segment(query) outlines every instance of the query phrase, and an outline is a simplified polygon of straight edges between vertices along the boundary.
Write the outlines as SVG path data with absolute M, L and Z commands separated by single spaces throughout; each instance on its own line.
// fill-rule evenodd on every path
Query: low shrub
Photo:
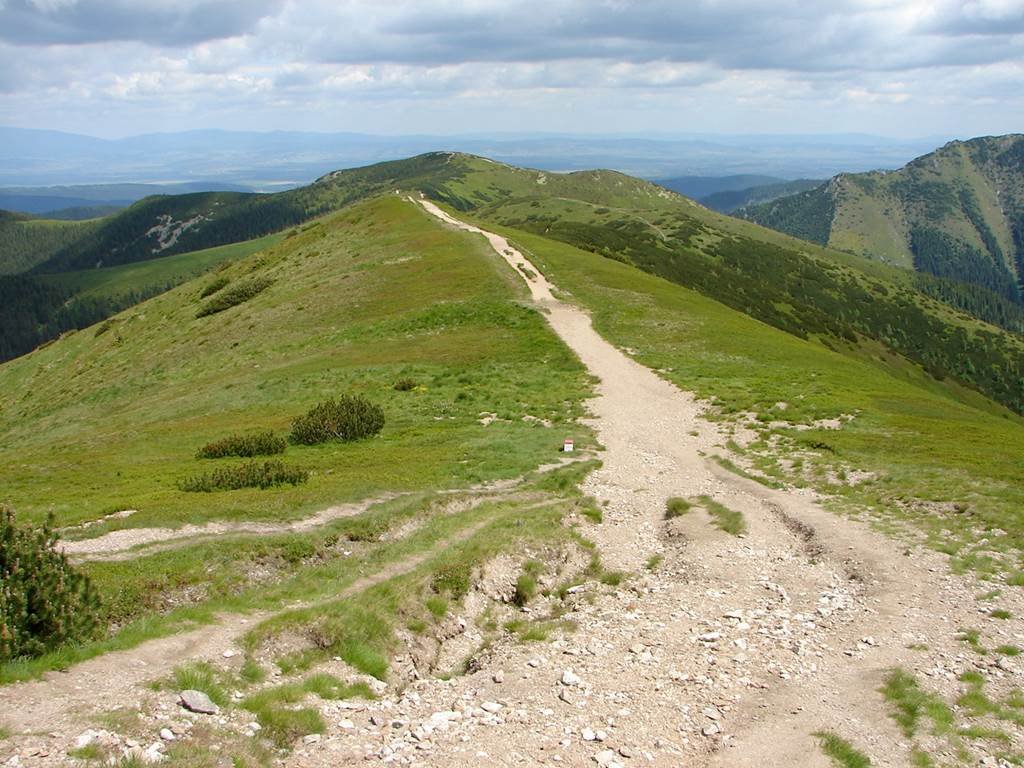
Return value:
M 672 497 L 667 500 L 666 505 L 665 517 L 668 519 L 679 517 L 689 512 L 692 506 L 689 502 L 682 498 L 678 497 Z
M 413 379 L 407 378 L 402 378 L 395 382 L 394 386 L 394 390 L 404 392 L 414 390 L 418 384 Z
M 223 291 L 202 306 L 196 314 L 197 319 L 221 312 L 245 302 L 262 292 L 272 285 L 273 281 L 264 277 L 257 277 Z
M 294 444 L 312 445 L 334 440 L 343 441 L 352 441 L 373 436 L 382 430 L 385 419 L 383 409 L 360 396 L 343 395 L 336 400 L 330 399 L 315 406 L 302 416 L 298 417 L 293 421 L 290 439 Z
M 208 459 L 232 456 L 243 457 L 266 456 L 280 454 L 284 452 L 287 446 L 287 441 L 270 431 L 247 435 L 232 435 L 207 444 L 197 452 L 197 458 L 204 458 Z
M 13 509 L 0 504 L 0 661 L 38 656 L 65 643 L 82 641 L 93 637 L 99 628 L 100 601 L 88 578 L 73 569 L 64 554 L 54 549 L 57 538 L 50 519 L 42 527 L 16 526 Z
M 528 573 L 523 573 L 518 578 L 516 583 L 512 601 L 516 605 L 521 607 L 528 604 L 536 594 L 538 586 L 535 577 Z
M 264 489 L 285 484 L 297 485 L 306 481 L 309 475 L 307 471 L 286 465 L 279 461 L 267 461 L 263 462 L 250 462 L 236 466 L 219 468 L 205 474 L 190 477 L 177 483 L 180 490 L 190 492 L 209 492 L 223 490 L 236 490 L 246 488 L 257 488 Z
M 221 276 L 216 278 L 204 287 L 200 294 L 200 298 L 204 299 L 216 293 L 228 285 L 230 281 L 226 276 Z

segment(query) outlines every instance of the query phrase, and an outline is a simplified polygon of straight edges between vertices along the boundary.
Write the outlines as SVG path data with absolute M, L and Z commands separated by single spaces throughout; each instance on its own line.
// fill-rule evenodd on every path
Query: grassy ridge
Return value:
M 1024 340 L 955 311 L 916 290 L 911 274 L 819 248 L 713 213 L 654 185 L 607 171 L 554 176 L 466 159 L 466 172 L 447 184 L 440 198 L 485 220 L 556 239 L 641 268 L 697 290 L 751 316 L 800 337 L 815 336 L 858 354 L 881 343 L 928 369 L 936 378 L 953 377 L 1020 412 L 1024 409 L 1024 389 L 1020 385 L 1024 362 Z

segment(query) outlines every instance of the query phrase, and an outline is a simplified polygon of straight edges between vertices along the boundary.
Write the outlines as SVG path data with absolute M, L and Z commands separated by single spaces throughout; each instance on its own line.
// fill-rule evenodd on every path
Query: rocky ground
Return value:
M 590 580 L 559 597 L 539 598 L 523 609 L 502 603 L 501 615 L 559 621 L 546 640 L 523 642 L 510 635 L 495 644 L 482 645 L 481 616 L 511 583 L 514 571 L 495 562 L 449 625 L 435 668 L 457 668 L 468 655 L 467 673 L 445 678 L 423 674 L 403 656 L 393 660 L 408 685 L 376 685 L 377 700 L 318 702 L 329 729 L 307 737 L 279 760 L 295 768 L 380 762 L 404 765 L 831 766 L 815 735 L 823 731 L 844 737 L 876 765 L 1010 765 L 1024 742 L 1024 701 L 1015 709 L 1013 691 L 1024 687 L 1024 661 L 995 647 L 1024 646 L 1024 589 L 1004 587 L 990 600 L 977 599 L 995 585 L 951 573 L 944 556 L 878 534 L 866 524 L 828 513 L 808 490 L 774 490 L 727 472 L 708 457 L 726 443 L 697 402 L 614 348 L 594 332 L 585 314 L 554 299 L 549 283 L 499 235 L 482 233 L 526 282 L 556 331 L 601 381 L 599 395 L 591 404 L 594 425 L 606 452 L 583 489 L 603 505 L 604 521 L 587 527 L 606 568 L 626 574 L 619 584 Z M 48 680 L 8 687 L 0 695 L 17 735 L 0 742 L 0 765 L 64 765 L 68 750 L 104 740 L 145 760 L 159 760 L 167 745 L 202 727 L 229 739 L 261 739 L 250 714 L 233 709 L 209 715 L 186 711 L 177 691 L 152 691 L 139 684 L 166 669 L 166 654 L 151 643 L 117 657 L 130 678 L 107 704 L 142 705 L 132 744 L 113 729 L 86 728 L 81 695 L 67 706 L 55 697 L 101 683 L 89 662 Z M 913 736 L 900 727 L 880 689 L 896 667 L 914 675 L 924 693 L 947 702 L 954 723 L 940 727 L 921 706 Z M 238 617 L 224 620 L 228 631 L 154 641 L 175 646 L 177 656 L 235 664 L 232 638 L 242 629 Z M 706 500 L 673 520 L 665 520 L 666 499 L 675 496 L 696 500 L 704 496 L 743 516 L 744 532 L 721 531 Z M 1010 702 L 987 709 L 958 700 L 978 678 L 991 702 Z M 424 201 L 427 211 L 458 227 L 467 228 Z M 336 660 L 331 672 L 360 680 Z

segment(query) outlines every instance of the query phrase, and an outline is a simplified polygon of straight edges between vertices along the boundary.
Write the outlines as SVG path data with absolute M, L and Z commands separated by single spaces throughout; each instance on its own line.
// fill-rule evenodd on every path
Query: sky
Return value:
M 492 134 L 503 132 L 627 133 L 868 133 L 897 137 L 985 135 L 1024 131 L 1024 0 L 530 0 L 0 0 L 0 125 L 63 130 L 111 138 L 147 132 L 210 129 L 348 131 L 387 134 Z

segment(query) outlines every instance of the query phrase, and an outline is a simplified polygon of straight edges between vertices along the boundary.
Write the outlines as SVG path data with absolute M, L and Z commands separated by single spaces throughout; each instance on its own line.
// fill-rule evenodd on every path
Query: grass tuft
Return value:
M 171 682 L 162 684 L 162 688 L 173 687 L 176 691 L 187 690 L 195 690 L 203 692 L 216 704 L 222 707 L 228 705 L 229 697 L 221 677 L 216 668 L 206 662 L 191 662 L 175 668 L 173 672 Z
M 953 713 L 942 699 L 921 689 L 913 675 L 897 667 L 885 677 L 881 692 L 893 708 L 892 716 L 907 738 L 912 738 L 917 732 L 922 720 L 926 718 L 931 721 L 936 735 L 944 735 L 949 733 L 953 726 Z
M 700 501 L 712 518 L 714 525 L 723 531 L 736 536 L 746 533 L 748 529 L 746 521 L 742 513 L 731 509 L 707 496 L 700 496 Z
M 849 742 L 836 734 L 829 732 L 817 732 L 813 734 L 818 738 L 821 749 L 831 760 L 837 768 L 869 768 L 871 761 L 866 755 L 858 750 Z
M 670 519 L 679 517 L 689 512 L 692 508 L 692 504 L 686 500 L 680 497 L 670 497 L 666 503 L 665 519 Z

